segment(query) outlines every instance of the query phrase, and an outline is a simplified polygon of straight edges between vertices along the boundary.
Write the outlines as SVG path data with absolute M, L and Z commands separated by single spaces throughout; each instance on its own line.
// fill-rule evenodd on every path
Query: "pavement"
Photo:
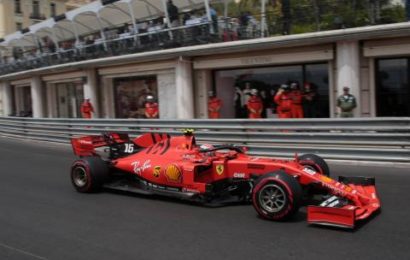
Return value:
M 174 200 L 108 192 L 93 194 L 82 194 L 75 191 L 70 182 L 69 168 L 75 158 L 67 145 L 50 144 L 22 141 L 0 137 L 0 259 L 12 260 L 39 259 L 222 259 L 362 259 L 410 259 L 410 172 L 408 168 L 402 167 L 337 164 L 330 164 L 332 175 L 352 175 L 374 176 L 383 208 L 381 213 L 354 231 L 318 227 L 307 225 L 304 209 L 290 222 L 278 223 L 260 219 L 251 205 L 244 205 L 209 208 Z

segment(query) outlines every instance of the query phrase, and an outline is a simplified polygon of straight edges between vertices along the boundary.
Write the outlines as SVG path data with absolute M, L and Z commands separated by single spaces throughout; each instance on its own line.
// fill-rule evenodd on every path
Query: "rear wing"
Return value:
M 151 133 L 147 133 L 140 136 L 131 141 L 128 134 L 120 133 L 104 133 L 106 134 L 91 136 L 87 136 L 71 138 L 71 142 L 74 154 L 81 157 L 86 156 L 93 156 L 97 155 L 95 149 L 95 148 L 107 146 L 109 147 L 115 144 L 120 144 L 132 142 L 136 146 L 140 148 L 146 148 L 151 146 L 166 139 L 171 137 L 167 134 Z
M 87 136 L 71 138 L 71 143 L 73 150 L 74 154 L 81 157 L 84 156 L 95 156 L 96 154 L 95 148 L 107 146 L 114 144 L 119 144 L 129 142 L 129 138 L 128 134 L 112 133 L 105 134 L 96 136 Z

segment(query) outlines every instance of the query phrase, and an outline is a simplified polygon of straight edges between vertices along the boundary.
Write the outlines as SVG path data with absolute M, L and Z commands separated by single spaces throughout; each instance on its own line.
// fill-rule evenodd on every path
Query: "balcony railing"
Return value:
M 294 2 L 290 13 L 286 15 L 282 14 L 276 10 L 270 9 L 262 16 L 249 13 L 244 13 L 237 17 L 219 17 L 218 21 L 204 22 L 197 23 L 198 17 L 183 26 L 169 29 L 165 28 L 155 29 L 144 33 L 141 29 L 137 35 L 132 32 L 122 34 L 120 28 L 104 29 L 105 40 L 101 39 L 74 45 L 74 39 L 58 43 L 64 46 L 55 46 L 49 50 L 43 46 L 39 49 L 34 48 L 22 50 L 11 57 L 0 59 L 0 75 L 36 68 L 77 61 L 149 51 L 217 42 L 232 41 L 282 35 L 350 28 L 364 26 L 402 22 L 410 20 L 410 8 L 405 9 L 403 5 L 394 4 L 381 7 L 370 5 L 373 1 L 367 2 L 369 6 L 359 1 L 345 1 L 356 5 L 343 5 L 337 0 L 313 1 L 318 5 L 304 4 L 304 1 Z M 29 17 L 33 19 L 45 19 L 44 15 L 35 12 Z M 99 34 L 98 30 L 82 37 L 88 37 L 92 34 Z
M 31 13 L 29 17 L 30 19 L 37 20 L 46 20 L 46 18 L 44 14 L 36 13 Z

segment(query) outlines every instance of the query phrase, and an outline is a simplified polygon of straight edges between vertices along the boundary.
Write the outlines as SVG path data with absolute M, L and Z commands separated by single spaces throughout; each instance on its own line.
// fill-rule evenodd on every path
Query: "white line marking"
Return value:
M 23 254 L 30 256 L 34 258 L 43 260 L 47 260 L 48 259 L 31 253 L 17 248 L 15 248 L 11 246 L 1 243 L 0 242 L 0 246 L 6 248 L 20 253 Z

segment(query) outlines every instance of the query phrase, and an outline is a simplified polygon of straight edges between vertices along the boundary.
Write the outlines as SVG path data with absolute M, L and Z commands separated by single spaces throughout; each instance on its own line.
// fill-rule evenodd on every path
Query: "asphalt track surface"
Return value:
M 383 211 L 373 219 L 353 232 L 337 229 L 321 228 L 307 225 L 305 213 L 301 212 L 292 222 L 278 223 L 263 220 L 257 217 L 252 205 L 245 205 L 209 208 L 172 200 L 106 192 L 95 194 L 81 194 L 74 191 L 69 178 L 69 167 L 74 158 L 68 146 L 19 141 L 0 137 L 0 259 L 164 259 L 343 259 L 410 259 L 410 172 L 409 168 L 371 167 L 367 166 L 331 165 L 333 174 L 375 176 L 379 194 L 382 201 Z

